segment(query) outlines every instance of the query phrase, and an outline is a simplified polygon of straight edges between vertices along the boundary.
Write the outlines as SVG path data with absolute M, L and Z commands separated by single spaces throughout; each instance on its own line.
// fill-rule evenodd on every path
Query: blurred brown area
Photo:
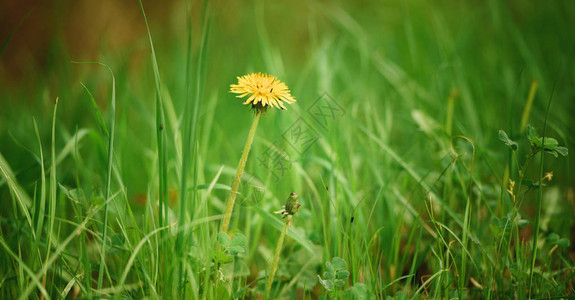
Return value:
M 0 84 L 2 88 L 15 90 L 33 88 L 39 80 L 52 76 L 53 71 L 63 64 L 69 64 L 71 60 L 84 61 L 98 61 L 103 53 L 115 53 L 131 47 L 136 42 L 146 36 L 145 24 L 138 1 L 92 0 L 69 1 L 57 0 L 49 1 L 17 0 L 0 1 Z M 168 23 L 175 7 L 175 0 L 167 1 L 143 1 L 148 21 L 158 25 L 160 29 L 169 27 L 164 24 Z

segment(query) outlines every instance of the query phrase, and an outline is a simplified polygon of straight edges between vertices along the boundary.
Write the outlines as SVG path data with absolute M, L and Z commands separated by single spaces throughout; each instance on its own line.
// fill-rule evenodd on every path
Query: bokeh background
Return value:
M 231 145 L 241 144 L 244 135 L 230 134 L 249 121 L 249 114 L 238 113 L 237 101 L 227 91 L 238 75 L 258 71 L 274 74 L 289 85 L 299 102 L 295 114 L 301 113 L 324 92 L 332 96 L 352 117 L 354 109 L 376 111 L 392 136 L 395 149 L 426 149 L 424 138 L 417 147 L 413 147 L 414 139 L 405 139 L 419 130 L 411 114 L 416 110 L 424 112 L 441 125 L 445 123 L 447 100 L 454 88 L 458 91 L 455 101 L 454 134 L 462 134 L 485 146 L 495 147 L 498 128 L 508 130 L 518 127 L 532 80 L 538 80 L 538 88 L 529 122 L 541 129 L 548 101 L 553 95 L 547 124 L 562 144 L 571 145 L 574 134 L 571 120 L 574 113 L 572 16 L 575 9 L 569 0 L 550 3 L 432 1 L 371 1 L 301 2 L 275 1 L 270 3 L 248 1 L 230 3 L 216 2 L 213 9 L 206 62 L 206 77 L 202 113 L 213 108 L 218 132 L 226 137 Z M 19 155 L 21 149 L 10 136 L 21 138 L 33 132 L 32 117 L 40 124 L 49 124 L 54 100 L 59 97 L 60 104 L 58 121 L 71 132 L 77 127 L 92 126 L 94 121 L 86 110 L 92 105 L 81 83 L 87 86 L 105 113 L 110 101 L 111 81 L 106 70 L 100 67 L 71 63 L 93 61 L 105 63 L 115 72 L 118 92 L 118 113 L 121 119 L 129 120 L 129 135 L 148 148 L 153 141 L 152 126 L 154 101 L 153 76 L 145 24 L 138 3 L 133 1 L 4 1 L 0 13 L 0 35 L 2 43 L 0 59 L 0 132 L 2 153 L 17 165 L 26 165 L 27 158 Z M 182 108 L 185 100 L 185 73 L 188 5 L 182 1 L 144 2 L 155 46 L 161 78 L 177 110 Z M 192 13 L 192 57 L 196 58 L 201 30 L 201 3 L 194 1 L 189 3 Z M 39 126 L 43 137 L 49 132 L 49 126 Z M 143 182 L 135 172 L 133 182 Z M 274 133 L 263 133 L 272 140 Z M 212 132 L 208 140 L 219 136 Z M 215 161 L 222 157 L 209 157 Z
M 405 1 L 213 1 L 211 6 L 198 122 L 199 183 L 209 183 L 222 165 L 226 168 L 219 183 L 230 184 L 253 115 L 228 89 L 238 76 L 254 72 L 269 72 L 287 84 L 298 101 L 285 112 L 272 110 L 261 120 L 246 171 L 265 184 L 268 211 L 281 204 L 282 195 L 301 190 L 304 207 L 328 206 L 302 213 L 300 227 L 308 227 L 309 239 L 321 244 L 321 230 L 313 225 L 331 213 L 342 220 L 361 210 L 365 216 L 375 213 L 373 224 L 365 224 L 366 232 L 376 235 L 381 225 L 389 238 L 398 232 L 407 234 L 415 221 L 406 221 L 404 230 L 389 225 L 402 206 L 398 199 L 406 199 L 423 215 L 428 195 L 421 182 L 441 192 L 453 210 L 463 215 L 465 192 L 461 186 L 447 192 L 453 161 L 466 166 L 453 176 L 464 181 L 471 165 L 476 183 L 473 192 L 477 199 L 477 235 L 488 238 L 491 213 L 501 209 L 508 177 L 517 178 L 509 167 L 510 151 L 498 138 L 500 128 L 521 145 L 517 157 L 522 161 L 530 150 L 520 127 L 530 88 L 536 81 L 537 89 L 528 120 L 541 133 L 546 123 L 546 135 L 557 139 L 562 146 L 575 150 L 575 17 L 575 1 L 429 1 L 409 0 Z M 59 161 L 58 183 L 74 187 L 78 180 L 88 183 L 94 195 L 101 195 L 106 173 L 106 143 L 93 136 L 101 134 L 90 97 L 91 93 L 105 121 L 109 119 L 113 80 L 105 67 L 76 62 L 100 62 L 109 66 L 116 79 L 116 162 L 131 205 L 143 209 L 157 182 L 155 84 L 146 25 L 138 1 L 20 1 L 4 0 L 0 4 L 0 152 L 13 169 L 21 185 L 32 194 L 39 175 L 38 144 L 33 122 L 38 124 L 39 136 L 47 152 L 51 137 L 54 102 L 58 99 L 56 123 L 56 149 L 60 152 L 79 129 L 90 131 L 79 147 L 83 170 L 69 157 Z M 195 100 L 198 57 L 202 32 L 202 3 L 198 1 L 143 1 L 159 68 L 167 118 L 170 195 L 172 208 L 178 210 L 179 130 L 186 103 Z M 575 236 L 574 160 L 569 157 L 546 157 L 545 172 L 555 172 L 544 198 L 545 234 L 555 232 L 572 240 Z M 290 149 L 291 166 L 275 180 L 275 171 L 259 163 L 269 146 L 278 142 L 289 149 L 283 137 L 301 117 L 314 128 L 316 140 L 310 147 Z M 309 108 L 325 94 L 342 108 L 342 114 L 330 120 L 326 129 L 314 122 Z M 387 283 L 405 273 L 411 263 L 384 265 Z M 534 220 L 536 193 L 528 193 L 520 210 L 526 219 Z M 209 214 L 219 214 L 228 191 L 215 190 Z M 345 209 L 330 210 L 330 201 L 316 199 L 323 185 L 330 186 L 331 201 L 340 201 Z M 0 203 L 10 205 L 10 193 L 4 182 L 0 181 Z M 250 214 L 250 206 L 243 207 L 235 224 L 240 229 Z M 432 272 L 434 267 L 421 262 L 417 270 L 419 277 Z M 265 263 L 251 257 L 247 264 L 254 270 L 265 268 Z M 538 170 L 535 163 L 526 170 L 527 176 L 537 176 Z M 530 225 L 519 233 L 525 240 L 533 234 Z M 572 244 L 565 257 L 572 265 L 575 254 Z M 413 249 L 405 246 L 405 256 L 413 255 Z M 191 76 L 186 76 L 188 59 L 191 63 Z M 323 255 L 328 256 L 330 246 L 324 245 Z M 453 136 L 464 136 L 473 143 L 474 149 L 464 139 Z M 382 236 L 380 249 L 388 249 Z M 416 172 L 420 178 L 413 178 L 408 170 Z

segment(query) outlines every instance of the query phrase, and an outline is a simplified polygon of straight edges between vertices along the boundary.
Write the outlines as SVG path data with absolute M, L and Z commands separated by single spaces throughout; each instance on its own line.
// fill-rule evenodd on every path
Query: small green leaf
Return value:
M 566 238 L 562 238 L 558 240 L 555 244 L 562 248 L 568 248 L 570 244 L 570 241 Z
M 564 147 L 556 147 L 554 150 L 558 153 L 563 156 L 567 156 L 568 154 L 568 148 Z
M 222 251 L 220 250 L 218 250 L 213 253 L 213 259 L 216 263 L 217 262 L 224 264 L 231 263 L 233 260 L 233 258 L 227 255 Z
M 332 272 L 327 271 L 323 273 L 324 278 L 328 279 L 332 280 L 330 279 L 335 279 L 335 274 Z
M 558 142 L 556 139 L 548 137 L 545 137 L 544 144 L 544 148 L 546 149 L 553 150 L 558 146 Z
M 335 282 L 333 282 L 336 287 L 341 287 L 346 283 L 343 280 L 337 279 L 335 280 L 333 281 Z
M 243 248 L 246 248 L 247 246 L 247 240 L 246 236 L 240 233 L 236 233 L 231 240 L 231 246 L 239 246 Z
M 244 247 L 238 246 L 230 246 L 228 249 L 228 253 L 231 255 L 236 255 L 241 253 L 245 253 L 246 251 Z
M 318 274 L 318 279 L 320 283 L 328 291 L 332 290 L 333 284 L 331 280 L 323 280 Z
M 509 139 L 505 131 L 501 130 L 499 130 L 498 137 L 499 135 L 499 140 L 500 140 L 505 143 L 506 143 L 510 140 Z
M 328 262 L 325 263 L 327 271 L 333 273 L 335 273 L 335 269 L 332 263 L 328 261 Z
M 334 266 L 336 270 L 342 270 L 346 269 L 346 261 L 339 257 L 334 257 L 332 260 Z
M 509 138 L 504 130 L 499 130 L 499 139 L 502 141 L 509 147 L 514 151 L 516 151 L 518 148 L 518 144 L 510 139 Z
M 533 139 L 532 138 L 531 142 L 533 145 L 534 146 L 538 149 L 542 148 L 543 144 L 543 139 L 541 137 L 537 137 Z
M 229 247 L 231 244 L 231 239 L 229 235 L 227 233 L 223 232 L 219 232 L 217 238 L 219 243 L 225 248 Z
M 347 279 L 349 277 L 350 273 L 346 270 L 339 270 L 336 274 L 336 278 L 339 279 Z
M 541 136 L 536 138 L 530 139 L 531 144 L 537 149 L 535 150 L 539 150 L 542 148 L 550 153 L 557 157 L 557 153 L 553 153 L 555 149 L 556 149 L 558 145 L 558 141 L 557 140 L 553 138 L 547 137 L 546 136 L 544 140 Z
M 559 241 L 560 237 L 559 235 L 555 233 L 552 233 L 547 237 L 547 241 L 552 244 L 556 244 Z

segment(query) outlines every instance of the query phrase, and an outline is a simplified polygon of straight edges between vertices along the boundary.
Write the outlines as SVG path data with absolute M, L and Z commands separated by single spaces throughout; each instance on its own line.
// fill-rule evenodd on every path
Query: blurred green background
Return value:
M 392 221 L 404 207 L 398 199 L 406 198 L 419 213 L 426 213 L 424 184 L 441 193 L 448 206 L 462 217 L 465 205 L 467 174 L 470 166 L 475 181 L 472 193 L 477 202 L 473 231 L 490 246 L 489 218 L 505 216 L 507 177 L 516 177 L 508 148 L 497 138 L 500 128 L 521 145 L 517 156 L 521 162 L 530 151 L 520 127 L 530 88 L 537 81 L 537 88 L 528 121 L 542 133 L 546 118 L 546 136 L 557 138 L 560 145 L 574 150 L 575 82 L 575 1 L 429 1 L 410 0 L 404 1 L 215 1 L 211 4 L 204 80 L 201 84 L 198 131 L 199 184 L 209 183 L 223 164 L 226 168 L 218 183 L 230 184 L 253 114 L 228 90 L 238 76 L 254 72 L 271 73 L 287 84 L 297 101 L 285 111 L 271 110 L 260 123 L 246 172 L 266 184 L 265 210 L 277 209 L 288 192 L 297 191 L 302 197 L 301 227 L 309 229 L 309 239 L 323 245 L 325 255 L 342 244 L 316 237 L 329 225 L 316 225 L 331 212 L 339 219 L 350 218 L 356 211 L 363 216 L 367 235 L 380 235 L 381 249 L 387 249 L 386 239 L 421 224 L 408 219 L 395 228 Z M 52 115 L 56 98 L 59 102 L 56 120 L 56 151 L 61 152 L 76 132 L 84 128 L 90 131 L 76 150 L 81 158 L 81 170 L 70 156 L 59 161 L 58 182 L 67 187 L 82 181 L 97 197 L 105 184 L 107 149 L 89 96 L 91 92 L 107 124 L 110 114 L 112 80 L 107 68 L 74 62 L 100 62 L 108 65 L 116 78 L 116 163 L 130 203 L 142 209 L 148 195 L 156 192 L 157 176 L 155 89 L 150 47 L 144 21 L 137 1 L 8 1 L 0 3 L 0 151 L 25 189 L 32 195 L 39 178 L 38 147 L 33 121 L 37 122 L 45 153 L 50 145 Z M 167 119 L 169 188 L 172 208 L 176 211 L 180 169 L 182 113 L 187 102 L 195 100 L 198 58 L 202 29 L 202 3 L 198 1 L 144 1 L 160 74 Z M 546 156 L 544 172 L 554 171 L 553 180 L 544 189 L 544 233 L 556 232 L 562 237 L 575 238 L 575 197 L 572 158 Z M 288 149 L 292 166 L 275 181 L 273 171 L 259 162 L 271 144 Z M 300 118 L 313 127 L 316 140 L 309 148 L 289 148 L 284 137 Z M 314 102 L 327 97 L 342 108 L 342 113 L 328 122 L 327 129 L 318 124 L 311 113 Z M 385 284 L 405 273 L 412 261 L 393 258 L 386 266 Z M 537 193 L 530 191 L 520 210 L 533 223 Z M 220 214 L 227 191 L 215 190 L 208 214 Z M 326 199 L 317 199 L 324 186 L 336 186 L 326 193 L 343 206 L 334 212 Z M 9 188 L 0 180 L 0 203 L 11 205 Z M 245 206 L 234 226 L 241 228 L 253 211 Z M 417 265 L 418 278 L 437 269 L 420 261 Z M 571 244 L 564 257 L 565 266 L 573 265 L 575 249 Z M 247 262 L 251 269 L 261 270 L 266 263 L 256 258 Z M 537 161 L 526 170 L 527 178 L 538 176 Z M 409 257 L 414 250 L 394 244 L 394 249 Z M 532 227 L 520 231 L 522 239 L 531 239 Z M 186 64 L 189 58 L 193 72 L 186 82 Z M 449 98 L 453 100 L 453 114 L 449 113 Z M 375 213 L 372 224 L 364 218 Z M 274 245 L 262 236 L 263 244 Z M 421 177 L 413 179 L 410 169 Z M 459 172 L 453 162 L 461 163 Z M 8 210 L 1 215 L 10 219 Z
M 447 100 L 453 88 L 458 90 L 453 121 L 453 134 L 462 134 L 490 150 L 498 151 L 497 130 L 517 131 L 531 82 L 536 79 L 539 83 L 529 122 L 541 130 L 548 100 L 553 95 L 548 121 L 549 129 L 566 147 L 573 146 L 574 85 L 573 16 L 575 7 L 570 0 L 545 3 L 517 1 L 500 2 L 422 1 L 361 1 L 309 2 L 289 1 L 216 3 L 212 12 L 201 115 L 214 114 L 213 128 L 202 147 L 225 140 L 226 148 L 242 144 L 244 134 L 232 134 L 239 130 L 246 131 L 251 114 L 241 112 L 238 102 L 228 91 L 236 76 L 259 71 L 276 75 L 290 87 L 298 102 L 292 112 L 265 120 L 275 126 L 261 126 L 261 135 L 272 140 L 323 93 L 329 93 L 346 111 L 346 118 L 362 122 L 361 113 L 376 111 L 390 136 L 389 140 L 394 149 L 418 149 L 415 160 L 432 154 L 425 138 L 421 138 L 411 114 L 415 110 L 423 111 L 440 125 L 445 124 Z M 0 12 L 2 51 L 0 57 L 0 125 L 1 151 L 12 164 L 24 168 L 32 164 L 10 135 L 24 143 L 33 136 L 32 117 L 40 124 L 49 124 L 54 101 L 58 96 L 60 103 L 58 122 L 63 131 L 73 132 L 77 128 L 95 126 L 88 95 L 80 83 L 87 85 L 105 114 L 110 99 L 111 81 L 105 68 L 70 63 L 74 61 L 98 61 L 110 66 L 117 78 L 118 118 L 123 125 L 118 140 L 120 145 L 138 143 L 146 150 L 153 143 L 154 89 L 149 46 L 138 2 L 129 1 L 43 1 L 7 1 Z M 187 30 L 185 2 L 170 1 L 144 3 L 148 15 L 162 80 L 177 112 L 182 110 L 185 100 L 185 71 Z M 191 4 L 193 58 L 199 45 L 201 4 L 194 0 Z M 142 156 L 137 147 L 119 147 L 135 165 Z M 140 191 L 141 171 L 125 177 Z M 211 148 L 208 162 L 230 161 Z M 573 185 L 572 179 L 557 176 L 557 180 Z M 559 164 L 565 173 L 573 164 L 569 158 L 569 164 Z M 50 126 L 39 126 L 44 138 Z M 425 170 L 426 159 L 417 162 Z

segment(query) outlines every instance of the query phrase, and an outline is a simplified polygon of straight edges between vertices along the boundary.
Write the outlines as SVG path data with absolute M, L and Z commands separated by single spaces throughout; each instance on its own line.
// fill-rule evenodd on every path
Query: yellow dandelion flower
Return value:
M 290 104 L 296 101 L 292 96 L 286 84 L 277 79 L 275 76 L 259 73 L 253 73 L 239 77 L 237 77 L 239 84 L 232 84 L 230 92 L 240 94 L 235 97 L 242 98 L 249 95 L 247 100 L 242 104 L 251 104 L 254 109 L 258 112 L 265 112 L 267 106 L 279 108 L 285 110 L 286 108 L 283 102 Z
M 253 119 L 245 146 L 237 169 L 235 178 L 233 182 L 230 194 L 226 203 L 226 208 L 222 222 L 221 231 L 226 232 L 228 231 L 235 201 L 238 191 L 240 182 L 243 172 L 261 115 L 266 111 L 268 107 L 275 107 L 284 110 L 286 109 L 284 102 L 290 104 L 296 101 L 292 96 L 288 87 L 274 76 L 260 73 L 254 73 L 238 77 L 238 84 L 232 84 L 230 92 L 238 94 L 238 98 L 249 96 L 247 100 L 242 104 L 250 104 L 255 111 L 255 115 Z

